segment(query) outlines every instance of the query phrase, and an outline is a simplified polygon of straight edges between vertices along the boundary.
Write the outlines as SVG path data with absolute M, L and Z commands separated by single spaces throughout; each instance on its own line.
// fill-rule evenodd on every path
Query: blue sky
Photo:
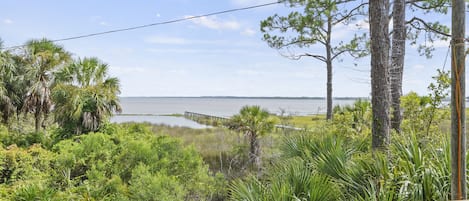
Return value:
M 290 60 L 280 55 L 278 51 L 269 48 L 262 38 L 259 28 L 260 21 L 275 13 L 284 14 L 290 10 L 282 4 L 266 7 L 214 16 L 188 21 L 76 40 L 59 42 L 77 57 L 97 57 L 110 65 L 110 74 L 121 79 L 121 96 L 297 96 L 324 97 L 326 90 L 326 70 L 324 64 L 309 58 L 298 60 Z M 1 3 L 3 8 L 0 14 L 0 36 L 7 47 L 21 44 L 30 39 L 44 38 L 56 39 L 170 20 L 235 8 L 272 2 L 274 0 L 158 0 L 154 1 L 94 0 L 70 1 L 48 0 L 6 0 Z M 415 91 L 421 94 L 426 94 L 428 85 L 437 68 L 442 68 L 447 50 L 448 43 L 444 41 L 437 41 L 433 59 L 429 60 L 419 56 L 415 47 L 408 47 L 407 52 L 403 86 L 404 92 Z M 333 94 L 338 97 L 368 97 L 370 93 L 369 57 L 357 61 L 344 57 L 344 62 L 334 63 Z M 356 30 L 350 26 L 340 26 L 334 36 L 334 40 L 347 40 Z M 441 16 L 431 15 L 431 18 L 447 24 L 451 15 Z M 307 51 L 322 53 L 322 49 L 313 47 Z M 450 68 L 449 60 L 445 69 Z

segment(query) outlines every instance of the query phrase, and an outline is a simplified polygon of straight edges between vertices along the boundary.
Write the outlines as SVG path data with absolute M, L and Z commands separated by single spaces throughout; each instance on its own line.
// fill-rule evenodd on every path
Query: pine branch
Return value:
M 431 32 L 447 37 L 451 37 L 451 34 L 446 33 L 442 31 L 435 29 L 426 22 L 423 20 L 417 17 L 413 17 L 412 19 L 406 22 L 406 24 L 409 24 L 414 28 L 418 30 L 430 31 Z M 414 22 L 417 22 L 418 24 L 422 23 L 425 28 L 420 27 L 415 25 Z

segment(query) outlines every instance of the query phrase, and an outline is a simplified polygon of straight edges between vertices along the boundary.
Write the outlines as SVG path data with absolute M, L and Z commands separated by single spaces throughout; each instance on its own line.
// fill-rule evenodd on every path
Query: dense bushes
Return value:
M 443 84 L 430 87 L 432 91 L 429 96 L 417 96 L 414 92 L 402 97 L 402 105 L 404 113 L 404 118 L 401 134 L 394 133 L 389 152 L 384 155 L 376 153 L 372 156 L 370 148 L 371 105 L 365 101 L 357 101 L 353 106 L 338 107 L 334 108 L 335 118 L 332 122 L 325 122 L 306 133 L 287 136 L 284 140 L 281 151 L 282 156 L 266 173 L 263 177 L 251 177 L 233 182 L 230 188 L 230 200 L 373 200 L 448 200 L 450 193 L 450 155 L 448 137 L 441 129 L 448 117 L 448 110 L 443 103 L 444 88 Z
M 180 141 L 174 138 L 166 136 L 157 136 L 151 132 L 151 128 L 144 125 L 131 124 L 126 126 L 109 125 L 105 126 L 101 133 L 92 133 L 57 142 L 50 150 L 43 149 L 39 144 L 23 148 L 13 145 L 0 149 L 0 196 L 8 200 L 168 200 L 209 200 L 217 190 L 215 184 L 224 178 L 211 176 L 201 157 L 192 147 L 184 147 Z
M 394 138 L 389 156 L 371 155 L 369 151 L 362 151 L 355 149 L 354 142 L 346 141 L 342 136 L 324 132 L 311 135 L 303 134 L 286 138 L 282 149 L 283 157 L 267 173 L 265 177 L 257 178 L 252 177 L 244 181 L 238 180 L 231 185 L 231 200 L 410 200 L 448 200 L 450 193 L 450 177 L 449 144 L 444 136 L 434 136 L 440 142 L 431 144 L 420 142 L 413 133 L 408 136 L 398 136 Z

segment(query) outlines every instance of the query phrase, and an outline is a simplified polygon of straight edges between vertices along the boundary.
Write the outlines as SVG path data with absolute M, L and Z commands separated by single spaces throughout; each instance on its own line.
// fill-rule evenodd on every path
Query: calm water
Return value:
M 182 114 L 187 111 L 224 117 L 228 117 L 238 113 L 241 108 L 246 105 L 258 105 L 266 109 L 271 113 L 280 113 L 283 108 L 288 114 L 297 115 L 324 114 L 326 110 L 326 99 L 290 98 L 215 98 L 203 97 L 199 98 L 153 97 L 126 97 L 121 99 L 121 103 L 123 110 L 122 115 L 116 116 L 110 120 L 114 122 L 148 122 L 158 124 L 165 124 L 173 126 L 183 126 L 195 128 L 204 128 L 206 127 L 181 117 L 159 116 L 157 115 L 178 114 Z M 353 104 L 354 99 L 339 99 L 334 101 L 334 105 L 342 105 Z
M 110 120 L 113 122 L 119 123 L 128 122 L 148 122 L 154 124 L 165 124 L 171 126 L 181 126 L 199 129 L 200 128 L 209 128 L 209 126 L 203 125 L 187 119 L 179 117 L 165 116 L 134 116 L 130 115 L 132 116 L 115 116 Z
M 313 99 L 299 98 L 295 99 L 291 98 L 212 98 L 171 98 L 151 97 L 137 98 L 131 97 L 133 98 L 121 98 L 121 104 L 123 108 L 122 114 L 150 114 L 154 115 L 175 114 L 182 114 L 186 111 L 228 117 L 238 113 L 241 108 L 246 105 L 259 105 L 272 113 L 279 113 L 283 109 L 294 115 L 300 115 L 321 114 L 326 112 L 326 100 L 318 99 Z M 353 104 L 355 100 L 351 99 L 341 100 L 334 100 L 334 104 L 337 105 Z

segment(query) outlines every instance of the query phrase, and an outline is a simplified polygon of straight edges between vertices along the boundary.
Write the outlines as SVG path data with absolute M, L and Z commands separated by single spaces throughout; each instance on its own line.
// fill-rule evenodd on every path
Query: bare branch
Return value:
M 352 50 L 348 49 L 344 49 L 336 53 L 333 52 L 333 56 L 332 56 L 331 60 L 335 60 L 335 58 L 336 58 L 342 54 Z
M 311 39 L 313 40 L 298 40 L 292 41 L 288 43 L 280 45 L 279 45 L 277 49 L 287 48 L 288 47 L 292 45 L 297 45 L 301 43 L 308 44 L 312 44 L 317 42 L 321 44 L 325 45 L 325 42 L 321 40 L 315 39 Z
M 355 11 L 356 11 L 362 7 L 368 4 L 368 2 L 364 2 L 366 3 L 362 3 L 353 9 L 351 10 L 345 15 L 340 14 L 341 16 L 342 17 L 332 24 L 334 25 L 338 24 L 351 17 L 357 15 L 353 13 L 355 13 Z M 348 2 L 350 1 L 345 1 Z M 346 2 L 341 2 L 344 3 Z
M 412 19 L 406 22 L 406 24 L 409 24 L 414 28 L 418 30 L 424 30 L 436 33 L 446 37 L 451 37 L 451 35 L 449 34 L 436 29 L 435 29 L 432 27 L 427 23 L 423 20 L 419 18 L 415 17 L 412 18 Z M 425 29 L 421 27 L 418 27 L 413 24 L 413 22 L 417 22 L 423 24 L 425 27 Z
M 278 51 L 280 55 L 286 58 L 293 60 L 299 60 L 303 57 L 312 57 L 323 62 L 326 62 L 326 57 L 322 56 L 323 55 L 312 54 L 310 53 L 296 54 L 292 51 L 290 50 L 292 49 L 287 48 L 286 51 L 288 51 L 288 54 L 283 53 L 279 51 Z
M 325 62 L 327 61 L 325 57 L 321 55 L 317 55 L 313 54 L 305 53 L 304 56 L 312 57 L 321 61 Z
M 294 60 L 299 60 L 303 57 L 310 57 L 314 58 L 323 62 L 326 62 L 326 58 L 324 56 L 312 54 L 306 53 L 298 55 L 288 55 L 281 53 L 280 54 L 280 55 L 289 59 Z

